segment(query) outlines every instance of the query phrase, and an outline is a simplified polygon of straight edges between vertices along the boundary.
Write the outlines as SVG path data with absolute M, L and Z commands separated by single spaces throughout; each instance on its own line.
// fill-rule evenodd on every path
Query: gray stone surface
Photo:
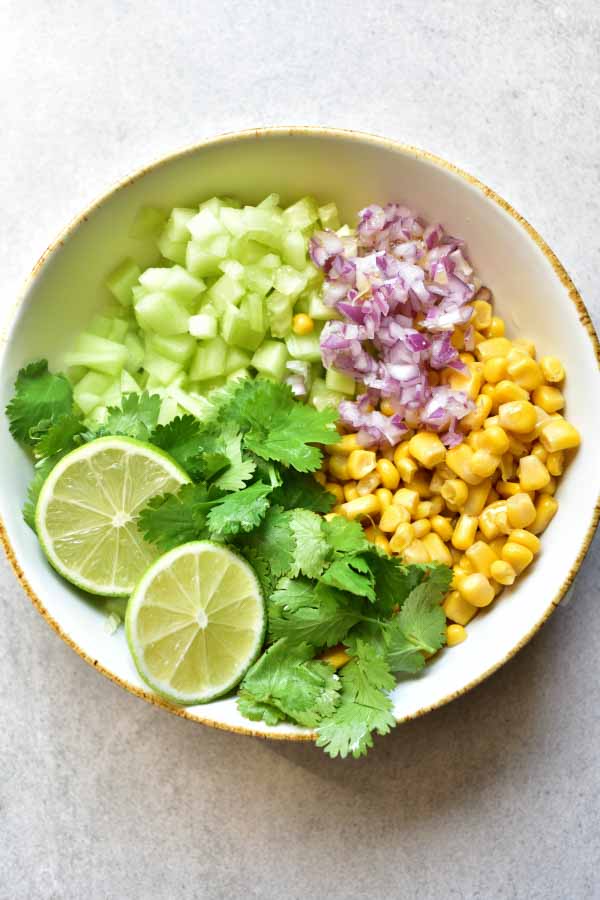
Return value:
M 131 697 L 90 669 L 56 637 L 24 598 L 5 562 L 0 563 L 1 624 L 0 629 L 0 896 L 2 900 L 194 898 L 363 898 L 593 900 L 600 897 L 599 777 L 599 544 L 579 577 L 575 597 L 513 662 L 469 695 L 382 740 L 367 760 L 333 763 L 311 746 L 268 743 L 213 731 L 167 715 Z M 217 132 L 264 124 L 328 124 L 374 131 L 428 148 L 468 168 L 503 194 L 537 226 L 564 261 L 599 322 L 600 14 L 594 0 L 516 3 L 449 0 L 360 4 L 354 0 L 195 2 L 144 0 L 2 0 L 1 17 L 0 240 L 4 305 L 8 304 L 34 260 L 63 224 L 120 176 L 168 151 Z

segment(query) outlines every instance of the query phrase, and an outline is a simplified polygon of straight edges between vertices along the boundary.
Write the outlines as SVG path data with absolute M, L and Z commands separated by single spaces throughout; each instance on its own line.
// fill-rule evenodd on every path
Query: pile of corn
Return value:
M 445 601 L 448 646 L 456 645 L 466 639 L 465 627 L 480 608 L 488 606 L 506 585 L 510 585 L 532 562 L 541 547 L 539 537 L 559 508 L 554 493 L 570 454 L 581 443 L 578 431 L 560 414 L 565 404 L 560 386 L 566 374 L 560 360 L 550 355 L 536 360 L 536 349 L 531 341 L 506 339 L 503 319 L 493 315 L 489 290 L 482 289 L 473 303 L 474 353 L 460 352 L 466 371 L 442 370 L 438 382 L 465 391 L 477 407 L 459 423 L 466 437 L 460 445 L 448 450 L 435 433 L 424 431 L 409 432 L 397 447 L 376 453 L 359 445 L 356 434 L 344 434 L 340 442 L 329 447 L 318 479 L 338 500 L 331 514 L 362 522 L 367 538 L 407 563 L 440 562 L 453 567 L 453 586 Z M 464 330 L 456 329 L 452 340 L 458 351 L 464 351 Z M 384 400 L 379 410 L 392 416 L 393 408 Z

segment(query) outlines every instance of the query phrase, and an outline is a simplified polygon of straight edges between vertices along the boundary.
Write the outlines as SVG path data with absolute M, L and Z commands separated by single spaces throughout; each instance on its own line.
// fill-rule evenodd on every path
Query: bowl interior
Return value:
M 457 694 L 505 660 L 545 618 L 578 565 L 593 523 L 600 484 L 600 470 L 595 457 L 600 435 L 600 419 L 590 414 L 590 398 L 599 387 L 598 364 L 586 312 L 575 303 L 568 283 L 522 223 L 476 183 L 425 155 L 379 140 L 351 134 L 301 131 L 249 134 L 219 139 L 164 161 L 117 188 L 82 218 L 51 252 L 27 288 L 4 348 L 0 377 L 2 408 L 10 397 L 15 373 L 23 363 L 43 355 L 56 365 L 64 349 L 108 297 L 102 285 L 107 274 L 125 256 L 133 256 L 143 267 L 158 259 L 153 247 L 127 237 L 135 212 L 144 204 L 168 207 L 192 205 L 215 194 L 235 195 L 252 204 L 274 190 L 288 203 L 309 192 L 323 201 L 336 200 L 346 220 L 354 223 L 356 211 L 371 202 L 401 201 L 466 240 L 470 257 L 483 282 L 491 288 L 498 313 L 506 319 L 510 336 L 532 338 L 540 354 L 553 353 L 563 360 L 569 373 L 565 387 L 568 416 L 583 434 L 583 443 L 559 487 L 560 510 L 544 536 L 541 557 L 519 584 L 469 625 L 469 639 L 457 648 L 441 653 L 421 677 L 401 682 L 394 693 L 396 718 L 412 716 Z M 84 597 L 51 570 L 20 514 L 32 465 L 10 437 L 2 415 L 0 449 L 6 473 L 0 484 L 0 510 L 11 546 L 31 588 L 67 637 L 86 655 L 126 685 L 145 690 L 131 661 L 122 630 L 113 637 L 106 632 L 103 602 Z M 187 710 L 199 720 L 255 732 L 271 730 L 239 717 L 233 698 Z M 279 726 L 278 736 L 302 731 L 291 726 Z

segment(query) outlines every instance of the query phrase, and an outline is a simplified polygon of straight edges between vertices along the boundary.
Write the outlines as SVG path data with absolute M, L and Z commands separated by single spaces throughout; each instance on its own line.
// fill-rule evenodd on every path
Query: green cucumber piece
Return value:
M 256 351 L 252 358 L 251 365 L 256 369 L 259 374 L 272 378 L 277 381 L 282 381 L 286 370 L 286 363 L 288 359 L 288 353 L 284 342 L 273 340 L 266 340 L 262 344 Z
M 278 292 L 294 299 L 297 298 L 306 287 L 306 280 L 305 276 L 292 267 L 287 265 L 283 265 L 276 271 L 274 283 L 275 288 Z
M 190 317 L 188 323 L 188 330 L 191 336 L 197 339 L 208 339 L 217 336 L 218 325 L 216 316 L 202 312 Z
M 328 407 L 337 407 L 341 401 L 347 399 L 346 395 L 330 390 L 323 379 L 317 378 L 313 383 L 309 397 L 309 401 L 316 409 L 320 411 Z
M 245 315 L 243 311 L 232 305 L 228 305 L 223 314 L 221 322 L 221 333 L 224 340 L 228 345 L 237 346 L 250 350 L 254 350 L 258 348 L 264 336 L 264 331 L 256 331 L 252 329 L 249 318 Z
M 112 327 L 112 320 L 105 316 L 99 315 L 95 315 L 86 329 L 88 333 L 101 337 L 108 338 Z
M 246 265 L 244 275 L 246 284 L 249 290 L 264 296 L 272 289 L 274 282 L 273 270 L 265 269 L 258 265 Z
M 246 368 L 242 368 L 234 371 L 227 376 L 227 382 L 234 382 L 242 380 L 251 377 L 250 369 Z
M 179 265 L 166 268 L 149 268 L 140 276 L 140 284 L 151 292 L 164 291 L 187 305 L 195 300 L 206 288 L 204 281 L 191 275 L 186 269 Z
M 242 301 L 239 308 L 248 319 L 252 330 L 264 334 L 266 330 L 265 303 L 262 296 L 255 293 L 249 293 Z
M 236 280 L 224 273 L 209 289 L 207 293 L 207 299 L 214 304 L 219 311 L 223 312 L 228 304 L 238 304 L 245 292 L 244 287 Z
M 115 318 L 111 322 L 111 326 L 107 336 L 109 339 L 118 343 L 123 343 L 125 336 L 128 333 L 129 323 L 122 319 Z
M 163 235 L 167 236 L 171 242 L 188 242 L 190 235 L 188 228 L 188 224 L 197 214 L 197 210 L 190 208 L 179 208 L 175 207 L 171 212 L 164 230 Z
M 141 389 L 138 383 L 126 369 L 121 374 L 120 384 L 121 392 L 122 394 L 135 393 L 141 393 Z
M 133 301 L 132 294 L 132 289 L 137 282 L 141 274 L 141 269 L 133 260 L 128 258 L 123 261 L 107 278 L 105 283 L 107 288 L 123 307 L 130 307 Z
M 283 220 L 287 228 L 293 230 L 303 230 L 311 227 L 318 220 L 318 207 L 317 202 L 314 197 L 306 196 L 283 211 Z
M 231 256 L 242 264 L 246 266 L 256 263 L 265 256 L 265 247 L 247 236 L 243 235 L 236 238 L 231 242 L 230 251 Z
M 155 333 L 150 339 L 151 348 L 161 356 L 182 366 L 191 358 L 197 345 L 195 339 L 189 334 L 184 334 L 166 337 Z
M 236 281 L 243 282 L 245 277 L 245 269 L 243 265 L 235 260 L 229 259 L 222 262 L 219 266 L 220 271 L 227 275 Z
M 237 347 L 229 347 L 226 358 L 225 369 L 225 375 L 229 376 L 233 373 L 240 370 L 245 369 L 250 365 L 252 358 L 251 354 Z
M 173 397 L 165 396 L 161 402 L 160 410 L 158 418 L 158 425 L 166 425 L 180 414 L 180 408 L 177 402 Z
M 124 367 L 132 374 L 135 374 L 142 366 L 145 352 L 143 344 L 137 334 L 131 332 L 124 336 L 123 343 L 127 350 L 127 360 Z
M 220 212 L 220 222 L 231 235 L 235 237 L 240 237 L 245 234 L 247 230 L 245 223 L 243 210 L 235 208 L 223 207 Z
M 356 384 L 353 378 L 330 367 L 326 372 L 325 383 L 327 388 L 332 391 L 350 396 L 354 396 L 356 388 Z
M 75 386 L 73 392 L 73 398 L 75 403 L 86 417 L 100 404 L 111 383 L 110 377 L 93 372 L 88 372 Z
M 339 218 L 339 214 L 336 203 L 332 202 L 318 208 L 318 214 L 321 225 L 325 229 L 337 230 L 342 226 Z
M 65 366 L 84 366 L 96 372 L 114 376 L 118 375 L 124 367 L 128 357 L 128 352 L 125 346 L 102 337 L 84 332 L 76 340 L 74 350 L 70 353 L 65 354 L 64 361 Z
M 276 193 L 271 193 L 264 198 L 258 205 L 257 203 L 257 209 L 275 209 L 279 206 L 280 200 L 280 195 Z
M 186 261 L 187 241 L 173 241 L 165 232 L 158 238 L 157 245 L 159 251 L 164 258 L 172 261 L 181 265 L 185 265 Z
M 284 262 L 298 270 L 303 270 L 306 265 L 307 259 L 306 253 L 307 249 L 306 240 L 304 236 L 300 230 L 293 230 L 284 232 L 282 243 L 282 255 Z
M 321 321 L 326 321 L 343 318 L 335 308 L 323 303 L 318 291 L 314 291 L 309 294 L 308 309 L 308 313 L 314 320 Z
M 275 290 L 266 298 L 268 322 L 271 333 L 274 337 L 285 337 L 291 333 L 292 325 L 293 298 L 285 295 Z
M 158 291 L 146 295 L 135 305 L 135 314 L 140 327 L 146 331 L 153 331 L 165 337 L 186 333 L 188 329 L 189 314 L 175 298 L 163 291 Z
M 227 352 L 227 345 L 221 336 L 200 343 L 195 354 L 189 370 L 189 378 L 193 381 L 202 381 L 224 375 Z
M 219 219 L 211 209 L 207 205 L 187 222 L 187 229 L 194 240 L 204 244 L 216 237 L 221 236 L 225 231 L 224 226 Z
M 166 387 L 182 372 L 182 365 L 161 355 L 150 348 L 146 353 L 144 361 L 144 368 L 148 372 L 150 377 L 149 381 L 150 385 L 153 383 Z
M 290 357 L 304 361 L 313 362 L 321 362 L 320 337 L 319 333 L 314 333 L 302 336 L 291 333 L 286 338 L 286 344 Z

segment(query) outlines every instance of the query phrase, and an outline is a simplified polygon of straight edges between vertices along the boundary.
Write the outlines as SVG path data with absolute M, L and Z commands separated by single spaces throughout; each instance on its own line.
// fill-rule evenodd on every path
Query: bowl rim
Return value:
M 501 208 L 520 225 L 543 253 L 566 290 L 577 311 L 578 317 L 590 340 L 597 361 L 600 367 L 600 343 L 589 313 L 582 298 L 566 270 L 554 252 L 533 226 L 501 196 L 478 178 L 443 158 L 426 150 L 379 135 L 350 129 L 310 126 L 275 126 L 222 133 L 186 146 L 158 158 L 117 182 L 89 204 L 66 225 L 41 255 L 26 278 L 6 319 L 0 340 L 4 350 L 10 338 L 19 310 L 43 266 L 56 250 L 63 246 L 66 239 L 95 210 L 115 194 L 161 166 L 195 153 L 202 149 L 240 141 L 248 141 L 275 136 L 339 137 L 359 143 L 366 143 L 419 159 L 446 170 L 465 181 Z M 40 598 L 32 589 L 11 543 L 3 519 L 0 514 L 0 542 L 16 577 L 32 604 L 62 640 L 93 668 L 131 694 L 182 718 L 220 730 L 262 738 L 284 741 L 313 741 L 317 735 L 311 731 L 298 732 L 258 731 L 250 727 L 231 725 L 205 718 L 178 707 L 114 674 L 86 652 L 65 632 L 60 624 L 48 611 Z M 600 493 L 580 549 L 566 578 L 537 622 L 504 657 L 461 688 L 412 713 L 395 718 L 398 724 L 420 717 L 433 710 L 441 707 L 476 687 L 509 661 L 533 638 L 554 611 L 571 587 L 588 551 L 600 519 Z

